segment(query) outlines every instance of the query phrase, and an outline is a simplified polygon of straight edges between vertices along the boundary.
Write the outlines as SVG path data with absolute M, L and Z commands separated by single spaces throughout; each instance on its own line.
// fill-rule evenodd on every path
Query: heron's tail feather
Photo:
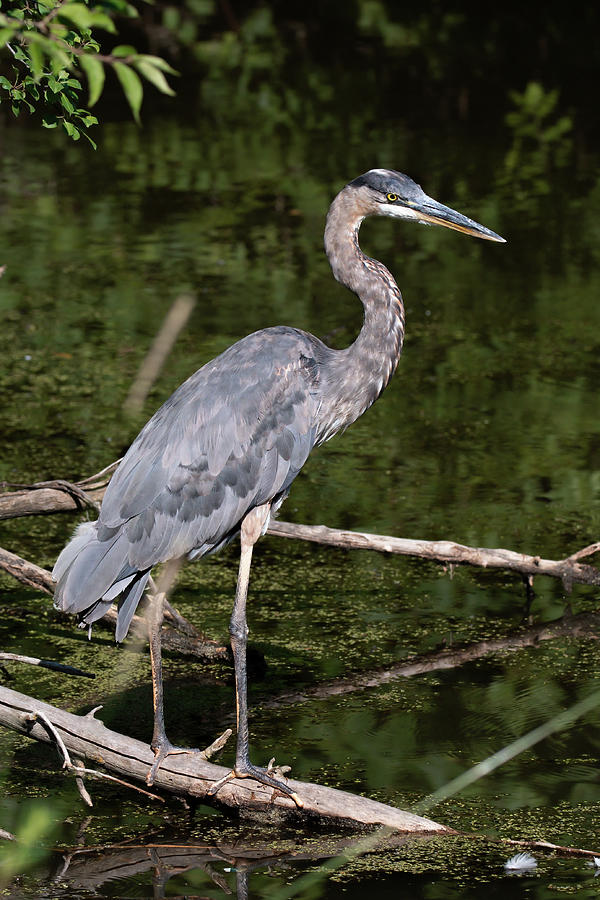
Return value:
M 79 553 L 96 535 L 96 522 L 84 522 L 77 527 L 71 540 L 64 548 L 57 559 L 52 572 L 53 581 L 59 582 Z M 55 593 L 55 600 L 54 605 L 58 608 L 64 608 L 58 604 Z
M 52 573 L 57 583 L 54 600 L 55 607 L 66 612 L 78 615 L 82 622 L 90 624 L 105 615 L 115 599 L 121 594 L 116 633 L 116 641 L 122 641 L 126 635 L 133 615 L 141 597 L 149 576 L 149 570 L 139 572 L 128 563 L 127 556 L 128 545 L 125 536 L 118 531 L 103 541 L 98 538 L 97 522 L 80 524 L 71 540 L 58 557 Z
M 150 574 L 149 569 L 145 572 L 139 573 L 122 595 L 118 605 L 118 613 L 116 631 L 115 637 L 117 642 L 121 642 L 126 636 L 133 616 L 136 610 L 145 588 Z

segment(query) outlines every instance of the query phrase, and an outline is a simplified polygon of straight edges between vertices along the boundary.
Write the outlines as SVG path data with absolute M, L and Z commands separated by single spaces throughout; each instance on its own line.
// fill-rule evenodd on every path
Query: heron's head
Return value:
M 392 170 L 382 169 L 372 169 L 349 183 L 347 188 L 356 190 L 358 203 L 364 216 L 371 215 L 381 215 L 411 220 L 426 224 L 433 224 L 447 227 L 483 239 L 500 242 L 506 242 L 499 235 L 474 221 L 426 195 L 419 185 L 406 175 Z

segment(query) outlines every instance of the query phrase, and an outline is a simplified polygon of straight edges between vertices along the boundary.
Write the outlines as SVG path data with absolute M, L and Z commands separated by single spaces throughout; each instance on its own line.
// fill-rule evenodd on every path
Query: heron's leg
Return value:
M 200 752 L 194 748 L 184 748 L 174 747 L 166 736 L 164 720 L 164 699 L 162 665 L 162 626 L 166 596 L 164 592 L 155 591 L 150 594 L 151 599 L 148 614 L 149 647 L 150 651 L 153 694 L 154 724 L 151 745 L 155 758 L 146 778 L 147 784 L 152 785 L 161 764 L 167 756 L 175 754 Z
M 242 521 L 241 530 L 241 552 L 235 600 L 230 623 L 230 631 L 235 670 L 237 735 L 236 760 L 234 769 L 223 778 L 213 784 L 207 793 L 213 797 L 222 785 L 235 778 L 251 777 L 263 784 L 275 788 L 293 798 L 298 806 L 302 807 L 303 803 L 293 790 L 284 783 L 272 777 L 267 770 L 254 766 L 249 760 L 249 743 L 246 652 L 248 631 L 246 615 L 246 604 L 253 547 L 265 529 L 270 514 L 270 504 L 265 504 L 250 511 Z

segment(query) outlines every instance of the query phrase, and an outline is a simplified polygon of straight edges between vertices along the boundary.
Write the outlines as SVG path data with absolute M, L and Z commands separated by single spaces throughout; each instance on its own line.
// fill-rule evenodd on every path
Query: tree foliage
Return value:
M 143 95 L 143 78 L 165 94 L 174 94 L 165 74 L 174 74 L 172 67 L 159 56 L 139 53 L 133 46 L 115 45 L 109 53 L 102 52 L 97 32 L 116 35 L 115 17 L 137 17 L 137 10 L 125 0 L 82 0 L 27 0 L 23 2 L 0 2 L 0 45 L 10 61 L 0 75 L 0 101 L 9 102 L 15 117 L 25 110 L 31 113 L 40 112 L 45 128 L 63 127 L 71 139 L 78 140 L 83 135 L 96 147 L 87 130 L 99 121 L 83 104 L 83 79 L 87 81 L 88 94 L 87 107 L 93 107 L 103 92 L 106 68 L 114 70 L 134 117 L 138 122 Z

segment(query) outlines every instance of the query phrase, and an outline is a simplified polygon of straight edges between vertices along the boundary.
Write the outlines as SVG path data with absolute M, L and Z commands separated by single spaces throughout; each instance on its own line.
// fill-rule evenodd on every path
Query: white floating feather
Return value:
M 521 872 L 535 869 L 537 866 L 537 861 L 529 852 L 521 852 L 516 854 L 505 862 L 504 867 L 505 871 L 510 872 Z

